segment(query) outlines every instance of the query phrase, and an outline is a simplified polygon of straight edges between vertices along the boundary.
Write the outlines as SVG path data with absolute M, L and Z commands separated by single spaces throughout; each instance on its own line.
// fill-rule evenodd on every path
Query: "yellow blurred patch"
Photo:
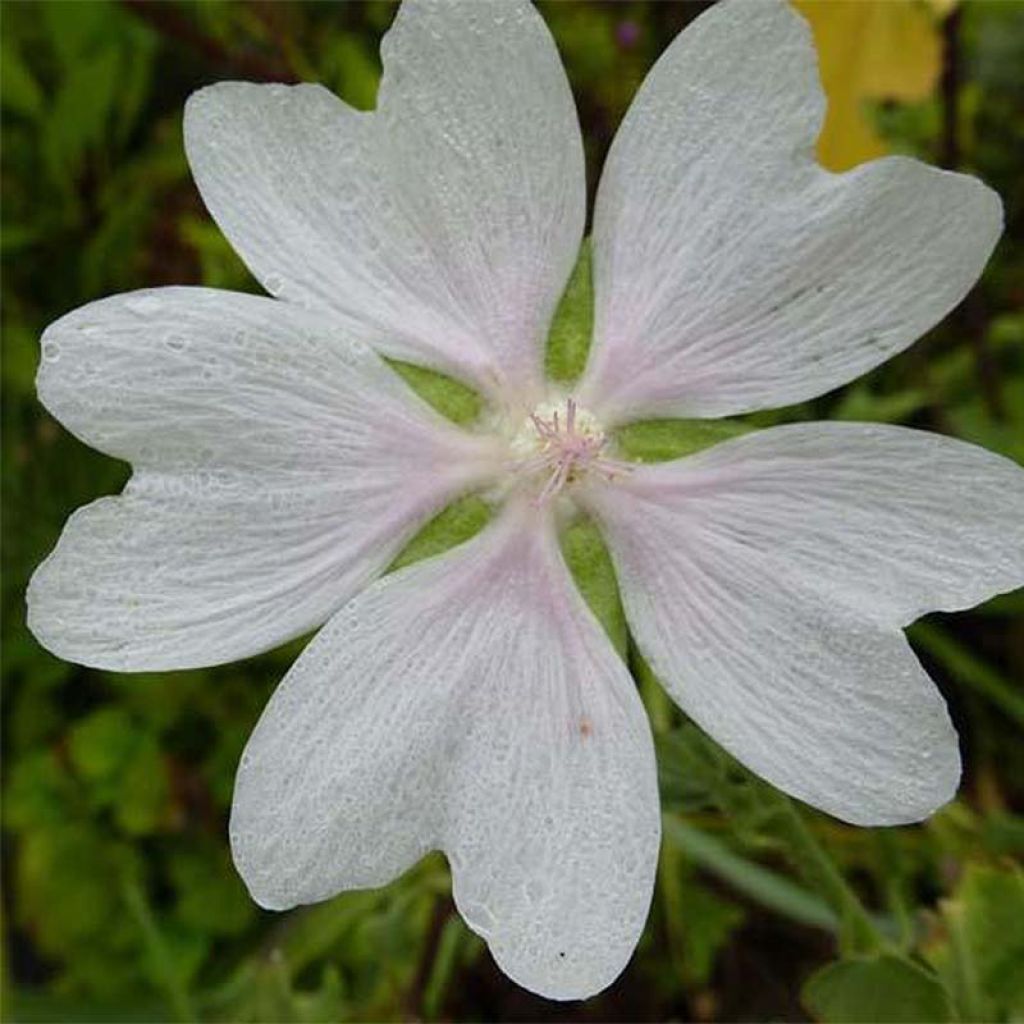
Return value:
M 818 157 L 825 166 L 838 172 L 888 152 L 884 142 L 876 133 L 865 111 L 865 101 L 890 99 L 902 102 L 919 102 L 931 96 L 937 84 L 942 62 L 940 23 L 957 2 L 953 0 L 791 0 L 810 23 L 818 53 L 821 75 L 828 102 L 825 125 L 818 146 Z

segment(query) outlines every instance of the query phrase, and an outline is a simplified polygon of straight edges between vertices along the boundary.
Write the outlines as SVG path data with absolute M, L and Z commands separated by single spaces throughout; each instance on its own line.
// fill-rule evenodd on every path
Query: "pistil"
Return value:
M 518 463 L 517 469 L 524 474 L 547 473 L 547 479 L 533 503 L 540 506 L 551 500 L 569 484 L 578 480 L 589 472 L 595 472 L 607 480 L 612 480 L 630 471 L 629 464 L 606 456 L 608 439 L 592 415 L 580 408 L 572 397 L 565 399 L 564 414 L 557 407 L 543 406 L 529 414 L 527 435 L 520 434 L 518 448 L 526 448 L 529 454 Z

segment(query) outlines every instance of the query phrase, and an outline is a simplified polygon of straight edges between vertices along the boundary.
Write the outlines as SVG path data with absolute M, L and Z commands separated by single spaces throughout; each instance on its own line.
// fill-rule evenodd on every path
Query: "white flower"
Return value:
M 548 997 L 583 997 L 604 988 L 627 963 L 647 916 L 659 845 L 659 812 L 651 734 L 632 679 L 566 572 L 553 525 L 559 507 L 578 502 L 604 529 L 636 642 L 682 708 L 743 762 L 782 789 L 851 823 L 917 821 L 952 796 L 960 773 L 956 738 L 942 701 L 900 631 L 924 610 L 965 608 L 1024 579 L 1024 473 L 1003 458 L 943 437 L 876 425 L 806 423 L 753 433 L 668 464 L 623 468 L 606 438 L 613 425 L 650 416 L 715 417 L 793 403 L 835 388 L 901 350 L 955 306 L 977 278 L 1002 229 L 999 199 L 978 181 L 894 157 L 833 176 L 812 159 L 824 107 L 807 25 L 782 4 L 724 2 L 697 19 L 656 64 L 619 131 L 600 182 L 593 232 L 596 321 L 589 368 L 571 397 L 545 385 L 542 353 L 549 322 L 582 240 L 586 202 L 581 139 L 566 78 L 543 22 L 527 3 L 470 3 L 406 3 L 386 39 L 378 110 L 359 114 L 319 86 L 214 85 L 190 99 L 185 122 L 189 162 L 211 213 L 273 299 L 194 288 L 168 288 L 103 299 L 63 317 L 44 335 L 39 397 L 75 435 L 136 467 L 125 493 L 78 510 L 30 585 L 30 625 L 43 645 L 70 660 L 121 671 L 184 668 L 246 657 L 326 623 L 281 684 L 252 735 L 238 774 L 230 832 L 236 864 L 259 903 L 278 909 L 389 881 L 434 847 L 448 854 L 458 909 L 514 980 Z M 381 572 L 428 517 L 470 488 L 501 487 L 505 510 L 469 543 L 380 579 Z M 377 357 L 379 351 L 469 380 L 490 400 L 492 429 L 466 433 L 439 418 Z

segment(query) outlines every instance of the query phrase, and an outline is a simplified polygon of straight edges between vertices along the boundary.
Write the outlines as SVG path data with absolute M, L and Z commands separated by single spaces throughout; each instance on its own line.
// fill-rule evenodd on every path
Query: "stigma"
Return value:
M 539 506 L 550 501 L 567 487 L 592 474 L 609 482 L 630 471 L 630 464 L 608 457 L 609 439 L 596 418 L 570 397 L 561 402 L 545 402 L 535 408 L 523 423 L 511 443 L 516 474 L 540 486 L 532 504 Z

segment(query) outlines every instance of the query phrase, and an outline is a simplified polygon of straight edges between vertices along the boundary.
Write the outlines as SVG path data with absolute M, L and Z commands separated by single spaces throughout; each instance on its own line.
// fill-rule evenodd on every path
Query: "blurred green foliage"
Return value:
M 0 81 L 3 111 L 3 864 L 3 1017 L 13 1020 L 156 1020 L 637 1019 L 1012 1020 L 1024 1016 L 1024 821 L 1023 598 L 1009 594 L 972 613 L 931 618 L 910 633 L 949 700 L 964 743 L 966 773 L 961 798 L 922 827 L 860 831 L 803 811 L 748 774 L 678 715 L 628 642 L 599 540 L 585 523 L 575 525 L 563 542 L 579 582 L 635 671 L 656 729 L 665 815 L 665 842 L 650 922 L 633 964 L 609 992 L 581 1007 L 544 1003 L 505 980 L 453 911 L 445 862 L 435 855 L 385 890 L 353 894 L 277 917 L 253 906 L 229 862 L 225 825 L 236 761 L 262 706 L 302 644 L 233 666 L 194 672 L 125 677 L 65 665 L 39 648 L 24 627 L 24 585 L 73 508 L 122 486 L 128 469 L 87 449 L 47 417 L 32 393 L 39 335 L 48 321 L 97 296 L 143 286 L 190 282 L 255 291 L 252 280 L 204 212 L 188 174 L 181 139 L 181 110 L 188 92 L 217 79 L 320 80 L 358 107 L 372 108 L 379 69 L 376 47 L 394 12 L 391 4 L 83 2 L 4 3 Z M 927 99 L 909 105 L 874 100 L 865 112 L 891 148 L 976 171 L 1002 193 L 1008 232 L 982 283 L 957 312 L 911 350 L 859 382 L 804 406 L 752 418 L 757 425 L 823 416 L 896 422 L 952 433 L 1024 461 L 1024 173 L 1024 7 L 978 2 L 953 15 L 942 31 L 949 73 Z M 616 125 L 648 66 L 701 5 L 621 1 L 541 4 L 566 62 L 584 126 L 591 190 Z M 683 424 L 638 427 L 621 439 L 631 454 L 663 459 L 712 441 Z M 554 376 L 573 377 L 585 353 L 588 311 L 568 301 L 556 328 L 565 338 L 550 367 Z M 420 537 L 408 560 L 479 527 L 488 513 L 471 498 Z

